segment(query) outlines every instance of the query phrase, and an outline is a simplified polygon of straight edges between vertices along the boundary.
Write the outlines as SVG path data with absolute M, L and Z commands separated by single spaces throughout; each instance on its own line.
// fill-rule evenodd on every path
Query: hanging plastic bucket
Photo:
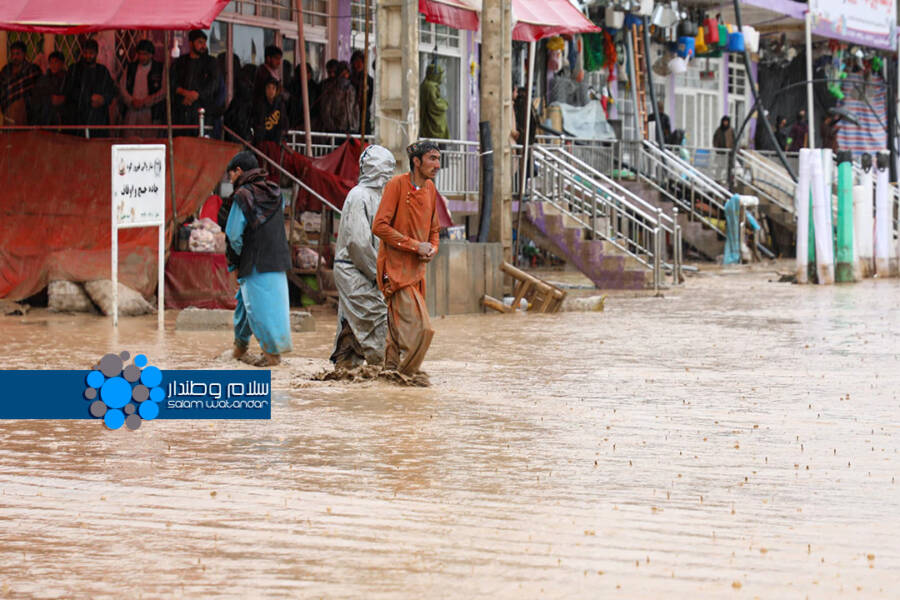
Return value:
M 718 22 L 713 18 L 707 18 L 704 22 L 706 43 L 710 45 L 719 45 L 719 35 Z
M 708 49 L 705 38 L 705 30 L 701 27 L 698 32 L 698 34 L 695 38 L 695 50 L 696 54 L 704 54 L 708 52 Z
M 615 11 L 607 8 L 605 12 L 605 26 L 609 29 L 621 29 L 624 23 L 625 17 L 625 13 L 620 11 Z
M 740 32 L 736 32 L 729 34 L 727 50 L 730 52 L 744 52 L 745 48 L 744 35 Z
M 680 37 L 678 41 L 676 53 L 680 57 L 686 59 L 693 57 L 695 53 L 695 37 Z
M 686 20 L 679 23 L 677 27 L 677 30 L 679 38 L 684 37 L 696 37 L 698 31 L 696 23 Z
M 723 23 L 719 23 L 718 28 L 718 43 L 721 49 L 727 47 L 729 34 L 727 25 Z
M 747 52 L 754 53 L 758 52 L 759 48 L 760 34 L 754 27 L 745 24 L 742 28 L 742 32 Z

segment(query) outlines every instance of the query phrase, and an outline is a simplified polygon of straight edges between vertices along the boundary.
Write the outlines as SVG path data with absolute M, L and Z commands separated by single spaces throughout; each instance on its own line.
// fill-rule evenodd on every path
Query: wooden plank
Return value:
M 488 295 L 484 295 L 481 302 L 486 308 L 490 308 L 499 312 L 504 313 L 508 312 L 506 307 L 503 302 L 492 297 Z
M 518 309 L 522 299 L 533 287 L 533 282 L 529 281 L 521 281 L 517 287 L 516 291 L 516 295 L 511 306 L 511 310 L 514 311 Z

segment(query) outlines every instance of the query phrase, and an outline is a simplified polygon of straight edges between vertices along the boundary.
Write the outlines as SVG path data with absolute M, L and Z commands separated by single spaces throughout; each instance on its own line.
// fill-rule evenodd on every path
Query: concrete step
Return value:
M 644 289 L 652 286 L 652 271 L 608 241 L 586 238 L 587 231 L 579 224 L 573 227 L 566 227 L 563 217 L 556 208 L 546 203 L 534 202 L 528 204 L 522 223 L 522 234 L 531 239 L 540 247 L 566 260 L 592 280 L 599 289 Z
M 679 214 L 678 221 L 682 231 L 682 238 L 685 243 L 693 247 L 710 260 L 714 260 L 724 253 L 724 238 L 718 233 L 700 221 L 690 220 L 688 214 Z

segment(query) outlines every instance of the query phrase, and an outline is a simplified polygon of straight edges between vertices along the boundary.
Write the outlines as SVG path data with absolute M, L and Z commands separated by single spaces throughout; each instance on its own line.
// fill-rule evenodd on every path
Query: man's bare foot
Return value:
M 234 359 L 240 360 L 246 353 L 249 347 L 235 343 L 233 347 L 232 355 Z
M 267 366 L 271 367 L 279 365 L 281 361 L 280 355 L 276 354 L 270 354 L 263 352 L 262 366 Z

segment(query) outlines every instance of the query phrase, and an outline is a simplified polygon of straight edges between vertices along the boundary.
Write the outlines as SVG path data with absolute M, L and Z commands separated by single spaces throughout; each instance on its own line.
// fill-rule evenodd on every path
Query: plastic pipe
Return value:
M 889 172 L 888 168 L 889 156 L 886 151 L 880 151 L 877 156 L 875 198 L 875 226 L 874 241 L 875 271 L 880 277 L 890 276 L 890 248 L 892 237 L 891 231 L 892 227 L 889 200 L 890 196 L 889 181 Z
M 796 264 L 796 275 L 798 283 L 808 283 L 809 224 L 810 220 L 809 206 L 810 184 L 811 150 L 804 148 L 799 153 L 798 181 L 795 190 L 795 212 L 797 219 Z
M 853 223 L 853 176 L 852 155 L 850 151 L 839 151 L 838 156 L 838 202 L 835 277 L 836 282 L 854 282 Z
M 811 184 L 813 195 L 813 220 L 815 229 L 816 272 L 819 284 L 834 284 L 833 243 L 830 214 L 831 210 L 830 194 L 826 192 L 825 170 L 822 162 L 823 152 L 816 152 L 813 159 L 811 172 L 812 180 Z

